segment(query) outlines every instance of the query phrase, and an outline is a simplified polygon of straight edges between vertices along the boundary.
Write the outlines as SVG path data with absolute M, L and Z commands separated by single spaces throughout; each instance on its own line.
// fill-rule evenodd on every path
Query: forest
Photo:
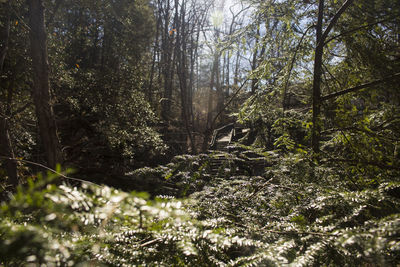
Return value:
M 134 0 L 0 0 L 0 266 L 365 266 L 400 266 L 400 2 L 396 0 Z

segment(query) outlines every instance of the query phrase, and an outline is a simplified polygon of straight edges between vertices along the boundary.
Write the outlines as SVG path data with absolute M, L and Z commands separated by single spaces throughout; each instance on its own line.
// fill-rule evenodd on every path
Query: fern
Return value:
M 0 233 L 0 263 L 4 265 L 23 266 L 27 264 L 70 266 L 84 264 L 123 266 L 143 265 L 150 266 L 315 266 L 323 265 L 342 266 L 376 265 L 381 266 L 395 266 L 400 259 L 400 182 L 395 180 L 359 190 L 355 190 L 348 186 L 352 178 L 334 166 L 317 166 L 303 154 L 288 154 L 278 159 L 275 155 L 261 174 L 255 176 L 239 174 L 232 171 L 244 165 L 237 158 L 250 162 L 255 158 L 241 153 L 221 158 L 229 172 L 217 174 L 208 166 L 214 155 L 185 156 L 175 159 L 171 164 L 153 169 L 141 169 L 132 174 L 142 179 L 148 178 L 167 182 L 176 189 L 176 195 L 155 197 L 144 193 L 130 193 L 103 186 L 84 183 L 78 188 L 65 184 L 57 186 L 40 179 L 18 190 L 12 199 L 1 206 Z M 185 199 L 177 199 L 183 192 L 189 196 Z M 173 174 L 166 181 L 167 173 Z

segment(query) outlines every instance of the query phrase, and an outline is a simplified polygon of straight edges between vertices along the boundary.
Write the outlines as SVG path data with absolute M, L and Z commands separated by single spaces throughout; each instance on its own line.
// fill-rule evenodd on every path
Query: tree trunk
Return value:
M 227 52 L 226 63 L 226 73 L 227 71 L 226 78 L 226 90 L 225 94 L 228 98 L 229 97 L 230 91 L 229 92 L 230 88 L 230 55 L 231 51 L 229 51 Z
M 30 43 L 33 73 L 33 96 L 39 128 L 40 136 L 43 145 L 48 166 L 51 168 L 55 168 L 57 163 L 62 163 L 63 159 L 62 155 L 61 146 L 57 135 L 57 131 L 55 117 L 53 110 L 50 90 L 48 57 L 47 52 L 45 27 L 44 20 L 44 8 L 41 0 L 28 0 L 29 8 Z
M 8 129 L 8 123 L 6 118 L 2 117 L 0 121 L 0 155 L 7 158 L 6 160 L 5 158 L 5 168 L 8 176 L 9 182 L 14 188 L 18 185 L 17 167 L 16 162 L 11 158 L 14 158 L 14 154 L 12 148 L 11 142 Z M 0 109 L 0 113 L 1 111 L 3 115 L 4 114 L 2 109 Z
M 236 55 L 236 59 L 234 75 L 234 82 L 233 84 L 235 89 L 238 85 L 239 79 L 239 74 L 240 58 L 240 53 L 238 48 Z
M 214 102 L 214 94 L 215 80 L 217 69 L 217 60 L 219 59 L 218 56 L 217 52 L 215 52 L 212 66 L 210 82 L 208 100 L 207 119 L 207 128 L 211 128 L 212 118 L 213 117 L 212 114 L 214 110 L 213 106 Z
M 213 98 L 214 100 L 214 89 L 213 89 L 215 85 L 215 77 L 217 70 L 217 61 L 219 57 L 218 56 L 217 52 L 214 52 L 214 58 L 212 66 L 210 82 L 208 98 L 207 119 L 206 124 L 206 128 L 204 132 L 204 137 L 202 147 L 202 151 L 204 152 L 208 149 L 208 145 L 212 134 L 214 125 L 213 124 L 213 114 L 214 108 L 213 110 L 214 103 Z
M 12 81 L 8 88 L 7 97 L 3 98 L 0 104 L 0 112 L 1 116 L 0 121 L 0 155 L 6 158 L 5 161 L 5 169 L 7 173 L 9 182 L 14 189 L 18 184 L 17 167 L 16 161 L 11 159 L 15 157 L 13 151 L 11 141 L 9 134 L 8 125 L 8 119 L 10 115 L 10 108 L 12 100 Z M 0 53 L 0 77 L 3 72 L 4 60 L 5 60 L 8 48 L 10 29 L 10 25 L 11 3 L 9 0 L 6 5 L 7 5 L 7 11 L 8 15 L 6 23 L 4 29 L 1 33 L 2 41 Z M 7 106 L 6 110 L 3 109 L 3 104 Z
M 187 38 L 185 10 L 186 4 L 184 0 L 181 4 L 181 12 L 180 14 L 181 18 L 177 22 L 176 28 L 177 34 L 176 40 L 177 54 L 177 62 L 178 60 L 177 71 L 179 80 L 181 95 L 181 117 L 183 122 L 184 122 L 190 145 L 191 151 L 193 153 L 195 153 L 195 147 L 192 133 L 190 125 L 190 111 L 189 102 L 190 104 L 189 95 L 190 95 L 187 82 L 187 74 L 188 70 L 187 65 Z M 176 0 L 176 8 L 178 8 L 178 1 Z
M 314 65 L 313 88 L 313 101 L 312 108 L 313 114 L 312 121 L 313 125 L 312 132 L 312 148 L 314 153 L 318 153 L 320 150 L 320 136 L 322 123 L 320 119 L 321 105 L 321 85 L 322 63 L 323 50 L 327 36 L 337 22 L 340 17 L 344 12 L 355 0 L 346 0 L 333 17 L 330 21 L 324 32 L 322 32 L 323 20 L 324 4 L 324 0 L 320 0 L 318 8 L 318 19 L 316 29 L 316 45 Z
M 11 3 L 9 0 L 6 5 L 6 8 L 7 18 L 5 26 L 0 33 L 1 34 L 0 49 L 0 73 L 4 72 L 3 71 L 4 61 L 7 53 L 9 40 L 10 30 L 11 10 Z
M 312 132 L 312 148 L 314 153 L 319 153 L 320 149 L 319 143 L 320 141 L 321 123 L 320 119 L 321 99 L 321 84 L 322 62 L 323 51 L 322 28 L 323 18 L 324 4 L 324 0 L 320 0 L 318 10 L 318 19 L 316 29 L 316 46 L 314 64 L 313 86 L 312 103 L 312 125 L 313 123 Z
M 169 120 L 170 116 L 172 96 L 173 74 L 173 70 L 175 62 L 175 55 L 174 51 L 173 42 L 174 32 L 172 27 L 169 31 L 170 7 L 170 0 L 167 0 L 165 9 L 164 18 L 164 25 L 162 39 L 162 52 L 162 65 L 164 80 L 164 89 L 161 113 L 162 118 L 165 120 Z M 173 28 L 175 25 L 173 23 Z
M 149 80 L 149 84 L 148 86 L 146 96 L 147 94 L 147 99 L 152 106 L 153 106 L 153 82 L 155 70 L 156 61 L 157 57 L 158 49 L 160 25 L 161 23 L 160 15 L 157 14 L 156 31 L 155 42 L 154 40 L 153 54 L 151 67 Z
M 222 111 L 224 104 L 224 96 L 223 89 L 221 85 L 220 72 L 221 74 L 220 61 L 220 53 L 218 52 L 217 64 L 216 69 L 216 79 L 215 84 L 217 95 L 217 102 L 216 111 L 218 114 L 221 110 Z M 222 119 L 220 122 L 221 122 L 224 120 Z
M 258 52 L 259 38 L 260 33 L 260 29 L 261 28 L 257 27 L 255 39 L 255 49 L 253 55 L 251 66 L 251 71 L 254 72 L 257 67 Z M 258 86 L 258 80 L 257 78 L 253 78 L 252 80 L 251 87 L 251 92 L 252 96 L 256 91 Z

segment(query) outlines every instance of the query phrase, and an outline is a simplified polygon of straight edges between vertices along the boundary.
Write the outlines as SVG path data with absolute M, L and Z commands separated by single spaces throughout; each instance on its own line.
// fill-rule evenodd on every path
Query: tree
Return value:
M 312 131 L 312 148 L 314 153 L 320 153 L 320 141 L 321 123 L 320 119 L 321 105 L 321 84 L 322 60 L 323 52 L 325 41 L 333 27 L 334 27 L 340 17 L 347 8 L 352 4 L 353 0 L 346 0 L 344 3 L 330 21 L 324 32 L 323 30 L 324 0 L 320 0 L 318 7 L 318 18 L 316 28 L 316 43 L 314 63 L 313 85 L 312 98 L 312 107 L 313 115 L 312 122 L 313 126 Z
M 74 167 L 83 175 L 93 176 L 104 171 L 104 166 L 112 175 L 120 176 L 139 166 L 150 164 L 164 153 L 166 148 L 156 128 L 160 122 L 153 109 L 158 100 L 154 94 L 153 108 L 147 100 L 152 57 L 150 47 L 155 32 L 153 10 L 148 0 L 133 1 L 103 1 L 62 1 L 59 5 L 48 3 L 49 14 L 54 15 L 54 19 L 48 23 L 49 56 L 52 72 L 51 83 L 57 98 L 57 104 L 54 109 L 58 119 L 58 125 L 68 165 Z
M 316 28 L 316 45 L 314 63 L 313 83 L 312 98 L 312 110 L 313 114 L 312 123 L 313 126 L 312 131 L 312 146 L 314 153 L 319 153 L 319 147 L 321 126 L 320 117 L 319 119 L 321 106 L 320 100 L 321 94 L 321 82 L 322 62 L 323 50 L 324 42 L 322 38 L 323 22 L 324 0 L 319 0 L 318 11 L 318 16 Z
M 29 7 L 30 44 L 33 74 L 33 96 L 36 112 L 41 140 L 45 151 L 48 166 L 54 169 L 58 163 L 63 163 L 63 157 L 57 131 L 56 123 L 53 108 L 53 102 L 50 90 L 49 73 L 49 68 L 47 50 L 44 11 L 43 1 L 39 0 L 28 1 Z
M 8 83 L 8 87 L 6 92 L 1 91 L 0 116 L 0 155 L 6 158 L 0 159 L 5 162 L 5 168 L 9 179 L 9 183 L 15 188 L 18 183 L 17 169 L 13 148 L 11 142 L 9 131 L 9 116 L 11 116 L 11 110 L 10 110 L 12 99 L 12 83 Z M 0 44 L 0 72 L 1 80 L 3 80 L 4 63 L 8 50 L 10 33 L 11 15 L 11 1 L 6 1 L 4 10 L 8 14 L 0 14 L 5 16 L 5 20 L 4 27 L 0 27 L 0 34 L 2 42 Z
M 182 152 L 191 151 L 193 152 L 197 150 L 195 132 L 199 132 L 194 116 L 193 101 L 194 94 L 198 88 L 198 74 L 201 40 L 201 34 L 207 31 L 207 22 L 211 1 L 207 0 L 170 0 L 168 1 L 158 1 L 154 3 L 156 22 L 156 35 L 153 47 L 153 56 L 150 76 L 151 92 L 155 97 L 153 100 L 153 106 L 159 110 L 160 117 L 164 120 L 165 124 L 170 129 L 165 129 L 165 140 L 178 148 Z M 171 128 L 174 128 L 174 133 L 171 133 Z

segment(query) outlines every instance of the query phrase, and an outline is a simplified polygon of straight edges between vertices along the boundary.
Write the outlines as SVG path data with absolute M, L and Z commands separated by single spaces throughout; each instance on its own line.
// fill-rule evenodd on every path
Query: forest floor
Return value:
M 76 187 L 67 184 L 51 185 L 51 176 L 44 180 L 30 181 L 27 187 L 21 188 L 10 201 L 2 204 L 0 211 L 0 266 L 23 266 L 27 263 L 69 266 L 163 266 L 381 266 L 396 266 L 400 259 L 400 183 L 383 183 L 377 187 L 363 190 L 349 190 L 342 176 L 338 175 L 337 169 L 316 166 L 304 155 L 298 153 L 284 154 L 278 151 L 267 151 L 239 145 L 229 145 L 222 151 L 217 150 L 197 155 L 181 155 L 174 157 L 170 163 L 153 168 L 145 167 L 126 174 L 123 182 L 126 186 L 122 190 L 86 183 Z

